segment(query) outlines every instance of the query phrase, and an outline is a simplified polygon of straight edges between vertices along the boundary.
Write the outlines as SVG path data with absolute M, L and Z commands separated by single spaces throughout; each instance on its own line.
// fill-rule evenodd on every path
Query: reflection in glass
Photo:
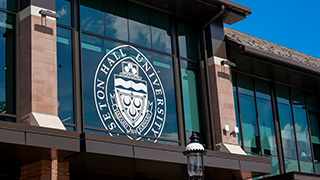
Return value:
M 253 88 L 253 82 L 251 77 L 241 74 L 237 74 L 238 85 L 238 89 L 239 93 L 240 93 L 252 96 L 254 95 Z
M 291 88 L 291 90 L 292 102 L 293 106 L 303 108 L 305 108 L 304 95 L 302 90 L 298 90 L 298 89 Z
M 65 29 L 57 26 L 57 59 L 58 81 L 58 113 L 60 120 L 64 123 L 74 124 L 73 111 L 73 90 L 72 83 L 73 85 L 72 74 L 72 45 L 71 30 Z
M 56 20 L 58 24 L 62 24 L 67 26 L 71 26 L 71 9 L 70 4 L 71 6 L 70 0 L 56 0 L 56 11 L 58 15 L 59 13 L 60 18 Z
M 178 131 L 177 126 L 178 128 L 177 121 L 176 102 L 174 82 L 173 67 L 172 57 L 170 56 L 163 55 L 156 53 L 152 53 L 152 60 L 148 59 L 153 65 L 160 78 L 162 81 L 162 85 L 163 85 L 167 101 L 167 112 L 166 123 L 164 127 L 163 132 L 161 136 L 162 137 L 178 140 Z M 145 53 L 144 55 L 148 56 L 148 53 L 142 52 Z
M 16 9 L 16 0 L 0 0 L 0 8 L 12 11 L 15 11 Z
M 301 172 L 310 173 L 314 173 L 314 170 L 312 162 L 310 162 L 300 161 L 300 164 Z
M 259 79 L 255 79 L 255 83 L 256 95 L 258 98 L 266 99 L 267 100 L 271 100 L 270 91 L 269 83 L 266 81 L 261 80 Z
M 82 50 L 82 73 L 83 101 L 83 107 L 84 121 L 84 125 L 90 127 L 101 128 L 101 123 L 98 118 L 94 101 L 93 94 L 94 75 L 100 61 L 105 54 L 105 43 L 103 39 L 93 36 L 82 33 L 81 40 L 82 40 L 81 44 Z
M 143 6 L 133 3 L 129 3 L 128 8 L 129 28 L 129 36 L 130 42 L 134 43 L 135 44 L 151 48 L 151 35 L 149 23 L 149 19 L 150 15 L 149 13 L 149 9 Z
M 234 94 L 234 99 L 235 109 L 236 115 L 237 127 L 241 128 L 240 120 L 239 115 L 239 110 L 237 98 L 237 94 L 235 92 Z M 242 133 L 238 133 L 238 142 L 240 147 L 242 147 L 243 143 L 242 145 Z
M 171 54 L 172 53 L 171 48 L 171 37 L 169 15 L 167 14 L 156 11 L 151 11 L 150 14 L 151 29 L 152 35 L 152 48 L 161 51 L 166 52 Z
M 307 122 L 306 111 L 303 109 L 298 108 L 294 107 L 293 109 L 295 124 L 296 135 L 297 137 L 298 149 L 300 160 L 311 161 L 312 161 L 311 148 L 310 140 L 309 135 L 309 130 Z
M 7 14 L 3 12 L 0 12 L 0 112 L 3 113 L 15 114 L 15 92 L 14 88 L 15 82 L 14 76 L 15 68 L 14 63 L 15 35 L 15 28 L 14 24 L 15 24 L 14 20 L 15 20 L 14 16 Z M 12 119 L 6 118 L 2 120 L 9 121 L 15 121 Z
M 196 60 L 198 60 L 198 49 L 197 32 L 194 23 L 184 22 L 186 21 L 179 20 L 178 25 L 178 34 L 179 50 L 180 56 L 191 59 Z
M 296 160 L 284 158 L 286 159 L 284 159 L 285 163 L 285 169 L 286 173 L 295 171 L 298 172 L 299 172 L 298 161 Z
M 184 113 L 186 132 L 186 139 L 188 139 L 192 134 L 192 132 L 197 132 L 197 134 L 201 134 L 200 120 L 199 107 L 199 102 L 198 91 L 197 87 L 199 87 L 197 83 L 198 77 L 197 69 L 196 68 L 196 64 L 193 64 L 186 61 L 181 61 L 181 77 L 182 85 L 183 97 L 184 109 Z M 200 139 L 203 140 L 203 138 Z
M 277 155 L 276 143 L 275 132 L 274 127 L 272 110 L 271 101 L 259 99 L 260 98 L 257 99 L 258 113 L 260 125 L 261 137 L 262 146 L 265 155 Z
M 290 106 L 279 103 L 278 104 L 279 116 L 281 132 L 282 142 L 284 157 L 295 159 L 297 159 L 297 155 L 296 148 L 294 131 L 293 126 L 293 122 L 292 117 L 291 110 Z
M 289 88 L 284 86 L 278 85 L 276 85 L 276 89 L 277 101 L 278 103 L 289 104 L 290 104 L 289 92 Z
M 260 152 L 260 148 L 259 135 L 257 122 L 256 115 L 256 111 L 255 106 L 254 97 L 247 96 L 245 95 L 239 94 L 240 109 L 241 115 L 242 124 L 243 132 L 244 148 L 246 152 L 256 153 L 259 154 Z
M 106 36 L 111 38 L 120 39 L 118 40 L 128 41 L 128 30 L 127 11 L 126 4 L 124 0 L 119 0 L 115 1 L 108 1 L 108 2 L 105 6 L 105 26 Z
M 278 157 L 268 156 L 263 156 L 266 157 L 270 158 L 271 162 L 272 173 L 265 176 L 267 177 L 275 175 L 280 174 L 279 162 Z
M 103 6 L 103 2 L 100 0 L 94 0 L 96 1 L 88 0 L 81 0 L 80 12 L 81 22 L 81 29 L 86 31 L 102 35 L 104 35 L 104 19 Z
M 128 41 L 128 34 L 127 23 L 127 19 L 112 14 L 106 13 L 105 14 L 106 32 L 106 36 L 109 37 L 125 41 Z

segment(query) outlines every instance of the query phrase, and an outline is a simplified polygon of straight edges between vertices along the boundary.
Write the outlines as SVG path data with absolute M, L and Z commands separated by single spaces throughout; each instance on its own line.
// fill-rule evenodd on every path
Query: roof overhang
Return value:
M 153 1 L 147 0 L 129 0 L 152 8 L 164 11 L 181 16 L 189 18 L 201 23 L 205 23 L 214 16 L 220 11 L 221 5 L 225 5 L 226 9 L 222 16 L 220 18 L 223 22 L 229 24 L 233 24 L 246 18 L 246 16 L 251 14 L 252 12 L 250 8 L 241 5 L 233 2 L 229 0 L 151 0 Z
M 292 60 L 293 59 L 285 58 L 285 57 L 270 53 L 245 45 L 237 43 L 230 39 L 226 38 L 227 51 L 228 55 L 228 59 L 233 60 L 237 59 L 243 55 L 245 55 L 261 59 L 271 63 L 277 64 L 283 66 L 302 71 L 305 73 L 308 73 L 316 76 L 320 76 L 320 69 L 304 63 Z

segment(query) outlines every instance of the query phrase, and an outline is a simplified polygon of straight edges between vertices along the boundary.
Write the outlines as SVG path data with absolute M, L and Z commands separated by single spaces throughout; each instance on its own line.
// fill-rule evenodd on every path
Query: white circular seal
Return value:
M 96 70 L 94 82 L 94 96 L 96 108 L 101 121 L 105 129 L 113 131 L 109 132 L 110 136 L 120 135 L 114 132 L 119 131 L 129 133 L 126 137 L 137 140 L 141 139 L 156 142 L 158 137 L 160 137 L 165 124 L 166 112 L 166 98 L 164 89 L 161 81 L 156 71 L 150 62 L 142 53 L 132 46 L 128 45 L 122 45 L 110 50 L 101 60 Z M 143 138 L 143 136 L 149 136 L 154 138 Z

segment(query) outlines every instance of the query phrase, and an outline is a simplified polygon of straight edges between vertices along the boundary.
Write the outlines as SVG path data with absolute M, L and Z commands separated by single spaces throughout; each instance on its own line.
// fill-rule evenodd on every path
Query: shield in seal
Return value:
M 147 86 L 147 82 L 142 79 L 139 75 L 139 71 L 138 66 L 130 62 L 122 62 L 122 71 L 119 75 L 115 74 L 114 77 L 115 94 L 119 109 L 122 115 L 129 125 L 134 128 L 141 123 L 146 113 L 147 107 L 147 99 L 148 93 Z

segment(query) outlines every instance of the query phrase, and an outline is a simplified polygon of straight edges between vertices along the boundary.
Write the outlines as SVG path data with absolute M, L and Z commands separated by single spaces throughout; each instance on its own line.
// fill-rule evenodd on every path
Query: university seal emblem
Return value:
M 158 137 L 160 136 L 164 127 L 166 115 L 166 99 L 164 89 L 158 74 L 148 59 L 139 51 L 135 48 L 129 45 L 123 45 L 110 50 L 101 60 L 96 70 L 94 82 L 94 96 L 96 108 L 101 121 L 105 129 L 109 130 L 110 136 L 120 136 L 118 132 L 120 131 L 125 133 L 128 138 L 137 140 L 141 139 L 156 142 Z M 143 136 L 147 136 L 150 138 L 143 138 Z

